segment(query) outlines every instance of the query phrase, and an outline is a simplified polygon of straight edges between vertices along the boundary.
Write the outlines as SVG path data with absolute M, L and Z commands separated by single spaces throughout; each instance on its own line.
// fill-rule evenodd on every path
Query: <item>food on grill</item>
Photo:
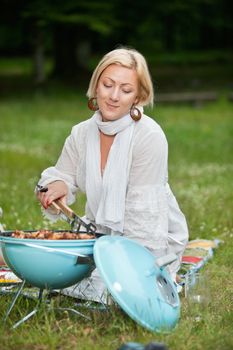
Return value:
M 63 232 L 56 232 L 49 230 L 40 230 L 32 232 L 25 232 L 20 230 L 16 230 L 12 233 L 12 237 L 16 238 L 27 239 L 39 239 L 60 240 L 64 240 L 89 239 L 93 239 L 96 237 L 92 234 L 85 233 L 79 232 L 81 233 Z

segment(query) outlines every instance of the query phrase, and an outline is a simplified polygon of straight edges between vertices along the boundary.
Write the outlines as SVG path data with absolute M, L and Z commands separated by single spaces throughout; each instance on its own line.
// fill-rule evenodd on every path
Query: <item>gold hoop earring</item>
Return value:
M 142 115 L 140 110 L 136 107 L 133 105 L 132 106 L 130 110 L 130 114 L 131 118 L 135 121 L 139 121 L 140 120 Z
M 97 103 L 97 99 L 96 98 L 92 98 L 88 100 L 88 108 L 93 111 L 97 111 L 99 108 Z

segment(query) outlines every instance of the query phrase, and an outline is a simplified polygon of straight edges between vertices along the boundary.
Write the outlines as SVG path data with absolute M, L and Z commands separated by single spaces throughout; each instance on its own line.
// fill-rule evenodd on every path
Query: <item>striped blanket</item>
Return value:
M 187 274 L 198 272 L 214 255 L 214 251 L 218 246 L 222 242 L 218 239 L 211 240 L 199 239 L 189 241 L 182 257 L 181 267 L 178 273 L 179 285 L 183 286 L 185 283 L 185 278 Z

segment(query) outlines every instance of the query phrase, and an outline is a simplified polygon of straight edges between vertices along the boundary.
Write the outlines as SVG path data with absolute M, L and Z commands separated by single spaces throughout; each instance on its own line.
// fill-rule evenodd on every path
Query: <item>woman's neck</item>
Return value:
M 104 171 L 107 161 L 109 152 L 114 141 L 115 135 L 107 135 L 100 131 L 100 148 L 101 160 L 100 167 L 102 176 Z

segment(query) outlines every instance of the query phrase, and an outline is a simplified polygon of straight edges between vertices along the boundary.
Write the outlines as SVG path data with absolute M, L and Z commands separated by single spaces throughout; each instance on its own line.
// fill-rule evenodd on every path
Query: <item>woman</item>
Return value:
M 52 201 L 59 198 L 69 204 L 74 203 L 77 190 L 85 191 L 87 199 L 85 215 L 85 220 L 95 224 L 99 232 L 114 235 L 119 234 L 134 240 L 145 246 L 154 253 L 157 258 L 172 252 L 177 254 L 178 260 L 169 266 L 169 270 L 174 280 L 179 267 L 182 254 L 188 239 L 188 233 L 186 221 L 167 182 L 167 167 L 168 149 L 166 137 L 158 124 L 152 119 L 143 113 L 143 106 L 149 105 L 153 107 L 153 87 L 146 61 L 140 53 L 133 49 L 121 48 L 107 53 L 101 60 L 93 73 L 87 93 L 89 100 L 88 105 L 91 110 L 95 111 L 91 118 L 74 126 L 70 135 L 66 140 L 64 147 L 56 165 L 45 170 L 42 174 L 39 185 L 48 187 L 48 191 L 37 195 L 43 207 L 47 210 Z M 46 210 L 47 216 L 53 219 L 53 215 Z M 98 276 L 94 277 L 96 285 Z

